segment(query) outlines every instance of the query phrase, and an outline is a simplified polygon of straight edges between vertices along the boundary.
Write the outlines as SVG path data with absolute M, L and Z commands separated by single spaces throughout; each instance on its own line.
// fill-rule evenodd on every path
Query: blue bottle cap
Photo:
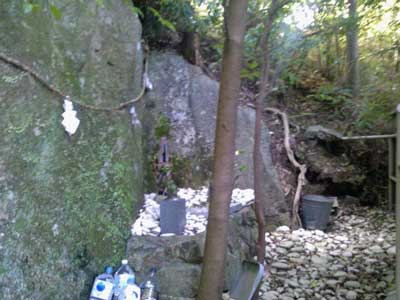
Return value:
M 97 291 L 102 292 L 105 288 L 105 286 L 104 282 L 101 281 L 97 283 L 96 287 Z
M 113 270 L 114 269 L 110 266 L 107 266 L 105 270 L 106 273 L 108 274 L 112 274 Z

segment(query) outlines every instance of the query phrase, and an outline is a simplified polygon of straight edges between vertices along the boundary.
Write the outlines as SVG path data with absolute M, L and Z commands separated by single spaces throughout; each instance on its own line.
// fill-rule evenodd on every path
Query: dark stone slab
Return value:
M 186 223 L 186 213 L 185 200 L 181 199 L 175 199 L 173 200 L 165 200 L 160 203 L 160 220 L 161 234 L 172 233 L 179 235 L 183 235 Z

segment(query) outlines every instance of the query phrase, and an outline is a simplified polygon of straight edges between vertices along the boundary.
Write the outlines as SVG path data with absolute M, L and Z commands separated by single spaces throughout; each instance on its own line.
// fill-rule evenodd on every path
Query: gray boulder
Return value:
M 201 264 L 203 260 L 204 252 L 205 233 L 194 236 L 173 236 L 165 237 L 143 236 L 134 236 L 128 241 L 127 254 L 130 265 L 134 266 L 138 281 L 141 282 L 149 269 L 156 266 L 159 269 L 158 278 L 162 293 L 161 298 L 165 299 L 177 297 L 188 298 L 196 298 L 201 270 Z M 230 290 L 234 285 L 238 275 L 240 273 L 243 260 L 251 260 L 255 253 L 256 240 L 257 236 L 255 217 L 253 210 L 248 207 L 233 215 L 230 220 L 230 227 L 228 237 L 228 243 L 224 282 L 226 290 Z
M 332 129 L 326 128 L 320 125 L 315 125 L 307 128 L 304 134 L 307 139 L 312 140 L 318 140 L 326 142 L 336 142 L 340 140 L 343 137 L 342 134 Z
M 211 164 L 211 157 L 216 116 L 213 112 L 217 102 L 218 92 L 218 83 L 205 76 L 200 69 L 188 63 L 180 56 L 172 52 L 151 52 L 149 60 L 149 76 L 155 90 L 147 92 L 145 103 L 146 109 L 144 128 L 147 133 L 150 160 L 157 146 L 157 142 L 154 138 L 153 130 L 160 115 L 167 116 L 171 123 L 170 138 L 169 143 L 171 152 L 174 156 L 175 172 L 176 178 L 181 179 L 177 184 L 197 186 L 202 185 L 209 179 Z
M 262 165 L 262 190 L 264 198 L 264 206 L 267 226 L 271 228 L 283 224 L 289 224 L 288 206 L 281 188 L 272 160 L 270 148 L 270 135 L 267 126 L 263 122 L 262 127 L 261 147 Z M 237 186 L 240 188 L 253 188 L 253 154 L 254 134 L 255 112 L 252 108 L 242 107 L 238 110 L 237 125 L 236 147 L 239 151 L 236 162 L 237 170 L 236 168 Z
M 142 199 L 142 130 L 140 124 L 132 126 L 129 112 L 116 113 L 95 111 L 75 106 L 81 124 L 76 134 L 69 139 L 61 125 L 62 100 L 29 75 L 0 60 L 0 295 L 2 300 L 27 299 L 37 300 L 50 299 L 87 299 L 94 275 L 103 271 L 104 265 L 116 265 L 125 254 L 126 242 L 130 235 L 130 223 Z M 140 46 L 141 26 L 137 17 L 120 1 L 108 1 L 105 8 L 97 6 L 95 0 L 51 1 L 61 9 L 61 19 L 57 20 L 45 7 L 24 14 L 22 1 L 4 1 L 0 2 L 0 51 L 29 66 L 61 90 L 70 95 L 71 99 L 98 106 L 115 106 L 137 95 L 141 84 L 142 55 Z
M 365 171 L 355 161 L 350 155 L 354 150 L 355 145 L 348 141 L 341 140 L 342 135 L 336 131 L 318 125 L 308 127 L 304 134 L 304 138 L 295 148 L 296 154 L 299 158 L 308 168 L 307 175 L 311 184 L 305 187 L 305 193 L 319 193 L 331 195 L 350 195 L 357 196 L 361 194 L 366 177 Z
M 149 137 L 153 136 L 154 127 L 160 114 L 167 116 L 171 122 L 170 141 L 170 149 L 175 157 L 174 168 L 178 179 L 186 178 L 189 180 L 177 182 L 181 185 L 203 185 L 208 182 L 211 170 L 218 98 L 219 84 L 204 74 L 200 68 L 190 64 L 174 52 L 152 52 L 149 61 L 149 76 L 155 88 L 146 95 L 146 120 L 143 125 Z M 262 152 L 263 160 L 263 189 L 267 221 L 269 225 L 288 224 L 288 207 L 281 188 L 271 159 L 269 131 L 264 123 L 263 128 Z M 244 188 L 253 188 L 253 164 L 252 159 L 255 112 L 251 108 L 239 107 L 237 118 L 237 131 L 236 148 L 240 153 L 237 157 L 235 174 L 237 187 Z M 154 153 L 157 141 L 153 138 L 149 138 L 148 153 Z

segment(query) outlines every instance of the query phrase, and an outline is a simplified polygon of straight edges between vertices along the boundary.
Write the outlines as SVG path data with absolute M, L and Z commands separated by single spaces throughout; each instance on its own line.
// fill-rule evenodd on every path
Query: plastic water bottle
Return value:
M 114 283 L 114 279 L 112 273 L 113 271 L 112 267 L 106 267 L 105 273 L 98 275 L 95 280 L 93 286 L 90 296 L 90 300 L 111 300 L 113 295 Z
M 141 291 L 139 287 L 135 284 L 135 277 L 131 275 L 132 276 L 129 276 L 127 283 L 127 285 L 123 287 L 119 294 L 118 300 L 140 300 L 141 295 Z
M 141 284 L 141 288 L 142 292 L 141 300 L 157 300 L 158 298 L 158 284 L 156 276 L 157 269 L 155 268 L 151 268 L 148 276 L 145 281 Z
M 133 270 L 129 267 L 128 263 L 129 262 L 125 259 L 121 261 L 121 265 L 120 267 L 116 272 L 114 276 L 115 287 L 114 290 L 114 298 L 112 299 L 118 299 L 120 293 L 124 288 L 127 285 L 129 277 L 133 277 L 134 279 L 134 274 Z

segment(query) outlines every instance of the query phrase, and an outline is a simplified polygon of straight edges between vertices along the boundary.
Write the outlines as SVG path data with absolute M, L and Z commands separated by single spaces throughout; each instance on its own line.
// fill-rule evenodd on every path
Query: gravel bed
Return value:
M 381 210 L 362 207 L 347 207 L 339 210 L 339 214 L 331 220 L 331 225 L 327 231 L 299 229 L 292 231 L 286 226 L 279 227 L 273 232 L 266 233 L 266 271 L 264 280 L 260 290 L 261 300 L 372 300 L 385 299 L 388 290 L 393 290 L 395 282 L 395 260 L 396 248 L 395 219 L 393 215 Z M 190 189 L 179 189 L 178 197 L 186 200 L 187 216 L 187 222 L 184 235 L 193 235 L 205 231 L 207 222 L 208 208 L 208 189 L 204 187 L 198 190 Z M 159 220 L 160 214 L 156 194 L 146 194 L 145 203 L 132 227 L 132 235 L 151 235 L 156 236 L 160 234 Z M 240 206 L 247 206 L 255 200 L 253 190 L 249 189 L 245 190 L 235 189 L 232 196 L 231 209 Z
M 332 226 L 326 233 L 318 230 L 312 231 L 301 229 L 292 231 L 286 226 L 279 227 L 276 231 L 266 234 L 266 273 L 264 282 L 261 289 L 262 299 L 269 300 L 305 300 L 324 299 L 329 300 L 338 299 L 353 300 L 360 299 L 364 300 L 385 299 L 386 292 L 394 287 L 395 273 L 395 221 L 394 216 L 380 210 L 357 207 L 342 209 L 340 215 L 333 219 Z

